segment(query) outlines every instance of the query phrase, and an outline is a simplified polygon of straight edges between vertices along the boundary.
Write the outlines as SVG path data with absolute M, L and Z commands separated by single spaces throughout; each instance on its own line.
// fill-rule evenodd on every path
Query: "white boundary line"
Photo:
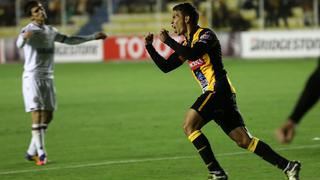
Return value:
M 61 166 L 48 168 L 34 169 L 16 170 L 12 170 L 0 172 L 0 175 L 8 175 L 25 173 L 29 173 L 41 171 L 46 171 L 64 169 L 72 169 L 89 167 L 100 166 L 104 166 L 118 164 L 124 164 L 139 163 L 157 161 L 171 160 L 188 159 L 194 158 L 199 156 L 193 155 L 195 156 L 183 156 L 163 157 L 154 158 L 134 159 L 123 160 L 105 161 L 101 162 L 84 164 L 72 165 Z M 274 149 L 277 151 L 287 151 L 301 149 L 309 149 L 320 148 L 320 144 L 316 144 L 314 145 L 294 146 L 295 147 L 282 148 Z M 238 151 L 240 152 L 220 153 L 215 155 L 218 156 L 231 156 L 247 154 L 251 154 L 250 152 L 246 151 Z

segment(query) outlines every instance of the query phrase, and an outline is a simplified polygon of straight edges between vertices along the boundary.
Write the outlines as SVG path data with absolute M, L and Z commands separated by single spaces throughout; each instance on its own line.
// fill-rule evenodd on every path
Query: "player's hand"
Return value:
M 107 35 L 103 32 L 98 32 L 96 33 L 95 34 L 95 39 L 97 40 L 102 39 L 106 39 L 107 37 Z
M 161 41 L 161 42 L 165 42 L 167 39 L 167 38 L 171 37 L 169 36 L 169 32 L 167 30 L 163 29 L 160 31 L 160 37 L 159 37 Z
M 148 33 L 147 37 L 146 35 L 145 38 L 145 45 L 151 45 L 153 43 L 154 35 L 152 33 Z
M 295 134 L 295 131 L 296 125 L 293 121 L 289 119 L 289 120 L 284 123 L 280 128 L 276 130 L 276 136 L 277 140 L 281 143 L 290 143 L 292 140 Z
M 33 34 L 33 32 L 31 31 L 26 31 L 28 32 L 24 32 L 23 35 L 22 35 L 25 40 L 30 39 Z

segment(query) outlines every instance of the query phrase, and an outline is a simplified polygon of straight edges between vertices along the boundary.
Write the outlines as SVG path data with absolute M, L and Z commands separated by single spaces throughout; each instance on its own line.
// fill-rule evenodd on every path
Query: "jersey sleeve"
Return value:
M 18 36 L 16 43 L 16 46 L 19 48 L 23 48 L 27 41 L 27 40 L 23 38 L 23 34 L 26 32 L 26 28 L 23 28 Z
M 151 58 L 162 72 L 167 73 L 177 68 L 183 64 L 184 60 L 182 57 L 181 57 L 176 53 L 171 54 L 168 59 L 166 59 L 159 54 L 152 45 L 146 45 L 146 48 Z
M 180 44 L 170 37 L 166 39 L 165 44 L 166 44 L 176 52 L 180 56 L 191 61 L 194 61 L 198 59 L 204 54 L 207 52 L 208 48 L 208 44 L 203 43 L 198 41 L 193 47 L 190 47 Z
M 62 43 L 68 44 L 70 45 L 74 45 L 83 43 L 88 41 L 95 40 L 95 35 L 93 34 L 85 36 L 68 36 L 64 34 L 60 33 L 59 33 L 57 29 L 53 28 L 53 29 L 55 32 L 55 41 Z

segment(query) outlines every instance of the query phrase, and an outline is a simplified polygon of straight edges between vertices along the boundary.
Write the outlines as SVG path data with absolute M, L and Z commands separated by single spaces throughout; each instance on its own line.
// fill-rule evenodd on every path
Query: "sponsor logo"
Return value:
M 310 51 L 311 50 L 320 49 L 320 39 L 318 38 L 288 38 L 270 39 L 252 38 L 251 41 L 252 46 L 251 44 L 250 50 L 253 51 L 268 50 L 266 51 L 283 50 L 290 50 L 288 51 L 297 50 L 306 50 Z
M 86 55 L 91 54 L 93 55 L 98 54 L 98 46 L 97 46 L 94 44 L 82 44 L 84 45 L 74 46 L 62 46 L 56 47 L 56 54 L 61 55 L 59 56 L 63 56 L 82 55 Z
M 201 71 L 197 71 L 193 73 L 195 73 L 195 75 L 200 83 L 203 90 L 205 90 L 207 88 L 208 84 L 208 82 L 206 78 L 202 72 Z
M 206 32 L 202 35 L 201 35 L 199 39 L 202 40 L 204 40 L 205 43 L 205 40 L 212 40 L 213 39 L 212 34 L 208 31 Z
M 111 60 L 149 60 L 150 58 L 145 46 L 143 37 L 129 36 L 124 36 L 122 37 L 111 37 L 107 39 L 109 40 L 104 41 L 104 58 L 106 61 Z M 154 48 L 156 49 L 159 54 L 165 58 L 167 58 L 174 52 L 170 47 L 165 44 L 161 42 L 158 36 L 156 36 L 153 43 Z M 174 36 L 176 37 L 172 37 L 178 42 L 182 42 L 182 37 Z
M 90 41 L 77 45 L 70 45 L 57 42 L 56 41 L 55 48 L 55 61 L 58 62 L 86 62 L 101 61 L 103 57 L 103 49 L 102 42 L 100 41 Z
M 206 63 L 204 61 L 203 59 L 199 59 L 195 61 L 188 61 L 189 66 L 192 70 L 196 70 L 197 69 Z

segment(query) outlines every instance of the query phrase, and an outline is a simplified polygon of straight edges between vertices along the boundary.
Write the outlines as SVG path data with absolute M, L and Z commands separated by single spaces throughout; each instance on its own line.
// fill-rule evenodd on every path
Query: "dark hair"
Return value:
M 25 15 L 30 16 L 32 15 L 31 9 L 38 6 L 40 2 L 38 1 L 30 1 L 28 2 L 27 2 L 24 8 L 24 11 Z
M 192 23 L 194 23 L 196 25 L 198 24 L 199 16 L 199 14 L 194 6 L 189 3 L 182 3 L 180 4 L 179 4 L 173 7 L 173 10 L 176 11 L 181 11 L 181 13 L 185 16 L 189 16 Z

